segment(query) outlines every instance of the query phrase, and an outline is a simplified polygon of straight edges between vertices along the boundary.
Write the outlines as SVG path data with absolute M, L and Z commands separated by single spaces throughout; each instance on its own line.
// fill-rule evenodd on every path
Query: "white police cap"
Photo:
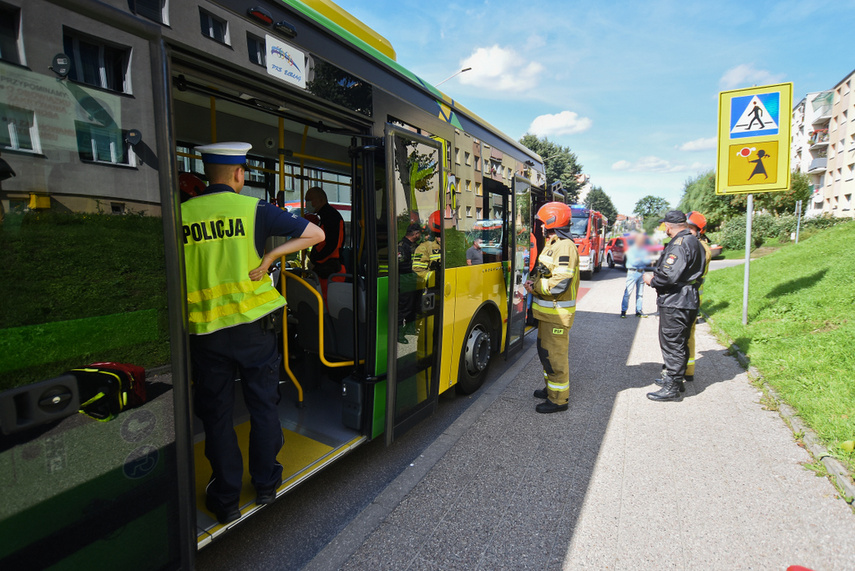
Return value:
M 202 154 L 202 162 L 212 164 L 231 164 L 238 165 L 246 162 L 246 155 L 252 147 L 251 144 L 243 142 L 224 142 L 200 146 L 196 146 L 194 150 Z

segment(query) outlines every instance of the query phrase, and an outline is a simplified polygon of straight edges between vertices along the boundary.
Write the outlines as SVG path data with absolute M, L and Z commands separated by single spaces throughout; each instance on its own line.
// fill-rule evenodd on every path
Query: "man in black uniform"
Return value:
M 406 235 L 399 241 L 397 257 L 400 287 L 398 316 L 399 323 L 398 342 L 408 344 L 406 334 L 415 335 L 416 303 L 418 299 L 417 292 L 417 278 L 413 270 L 413 254 L 421 236 L 421 225 L 412 222 L 407 229 Z
M 691 326 L 695 322 L 699 307 L 698 280 L 703 276 L 705 253 L 699 241 L 689 230 L 684 212 L 674 210 L 667 213 L 664 219 L 667 235 L 672 238 L 664 250 L 654 271 L 643 276 L 644 282 L 658 291 L 657 303 L 659 310 L 659 337 L 665 370 L 661 389 L 647 394 L 648 399 L 658 401 L 680 400 L 684 388 L 683 381 L 689 356 L 688 343 Z
M 336 273 L 344 273 L 344 267 L 341 260 L 341 251 L 345 235 L 345 224 L 341 215 L 328 201 L 325 191 L 318 187 L 312 187 L 305 194 L 307 206 L 311 205 L 311 211 L 320 217 L 320 225 L 325 235 L 324 241 L 313 248 L 308 258 L 312 264 L 312 268 L 320 279 L 323 293 L 326 299 L 326 289 L 329 276 Z

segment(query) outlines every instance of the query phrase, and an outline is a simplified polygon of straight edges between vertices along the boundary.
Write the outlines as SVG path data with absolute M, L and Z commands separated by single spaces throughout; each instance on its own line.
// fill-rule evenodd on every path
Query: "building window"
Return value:
M 466 191 L 471 192 L 472 190 L 472 181 L 470 180 L 466 180 L 465 183 Z
M 264 184 L 266 181 L 266 176 L 264 171 L 260 170 L 265 168 L 266 166 L 263 159 L 249 158 L 248 156 L 247 161 L 247 165 L 251 168 L 245 172 L 245 180 L 249 183 L 257 183 Z
M 168 0 L 130 0 L 132 11 L 136 14 L 154 21 L 160 24 L 169 25 L 168 14 Z
M 460 149 L 456 147 L 455 148 L 454 152 L 455 154 L 455 163 L 459 165 L 460 163 Z
M 130 60 L 130 48 L 106 44 L 66 30 L 63 37 L 65 54 L 71 58 L 71 66 L 68 78 L 72 80 L 97 87 L 123 93 L 132 93 L 128 71 Z
M 474 161 L 474 168 L 476 171 L 480 170 L 480 158 L 479 156 L 475 156 Z
M 117 128 L 104 127 L 80 121 L 75 121 L 79 156 L 82 161 L 105 164 L 135 166 L 135 158 L 126 140 L 127 133 Z
M 483 219 L 482 218 L 482 213 L 483 209 L 481 207 L 477 207 L 476 210 L 476 218 L 479 220 Z
M 466 206 L 466 217 L 468 218 L 472 218 L 472 207 L 470 206 Z
M 115 202 L 111 202 L 111 214 L 124 214 L 126 209 L 125 203 Z
M 0 5 L 0 60 L 20 65 L 24 64 L 20 40 L 20 9 L 3 5 Z
M 470 166 L 471 166 L 472 162 L 471 161 L 471 153 L 467 152 L 464 152 L 464 157 L 465 165 Z
M 266 68 L 266 47 L 265 40 L 247 33 L 247 44 L 249 56 L 249 60 L 253 63 Z
M 229 31 L 227 21 L 210 13 L 200 9 L 200 15 L 201 33 L 205 36 L 225 45 L 230 45 Z
M 482 184 L 476 181 L 475 186 L 476 192 L 476 196 L 483 196 Z
M 9 150 L 27 151 L 37 153 L 41 152 L 36 119 L 33 111 L 7 105 L 0 104 L 0 147 Z

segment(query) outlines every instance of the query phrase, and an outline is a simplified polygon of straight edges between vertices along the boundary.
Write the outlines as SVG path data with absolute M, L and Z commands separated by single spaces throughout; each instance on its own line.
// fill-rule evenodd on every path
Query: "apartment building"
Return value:
M 830 90 L 808 94 L 794 107 L 792 115 L 792 130 L 791 157 L 793 170 L 809 174 L 811 178 L 812 195 L 805 207 L 806 216 L 830 215 L 840 217 L 854 217 L 852 198 L 855 187 L 855 108 L 855 99 L 851 92 L 855 78 L 854 71 Z

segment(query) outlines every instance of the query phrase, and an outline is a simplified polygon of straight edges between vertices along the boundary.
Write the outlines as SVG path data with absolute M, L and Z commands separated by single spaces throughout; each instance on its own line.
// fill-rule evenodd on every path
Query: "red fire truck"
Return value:
M 577 246 L 580 258 L 580 270 L 582 279 L 590 279 L 593 272 L 598 272 L 603 265 L 606 240 L 605 235 L 608 220 L 600 212 L 588 209 L 581 205 L 572 205 L 571 235 Z

